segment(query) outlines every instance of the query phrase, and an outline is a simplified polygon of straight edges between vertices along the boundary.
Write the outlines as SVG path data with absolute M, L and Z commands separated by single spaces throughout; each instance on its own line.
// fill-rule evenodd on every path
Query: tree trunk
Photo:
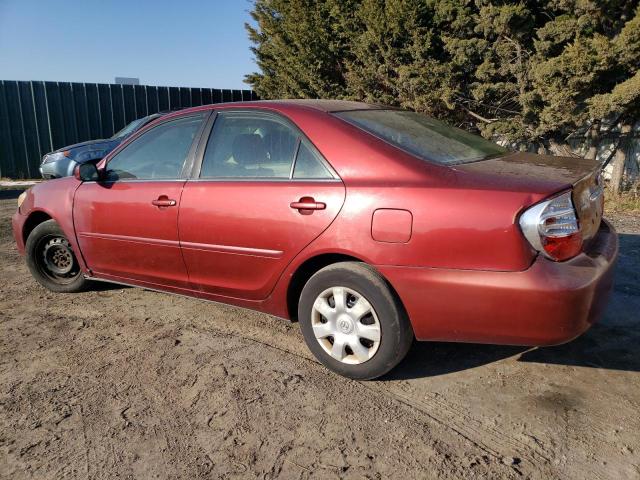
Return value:
M 547 147 L 544 143 L 543 141 L 540 141 L 533 145 L 533 146 L 536 151 L 537 154 L 542 155 L 546 155 L 549 153 Z
M 568 144 L 564 143 L 558 143 L 555 139 L 551 138 L 549 140 L 549 149 L 553 155 L 560 156 L 571 157 L 575 157 L 576 155 Z
M 598 150 L 599 123 L 595 122 L 589 129 L 587 133 L 587 143 L 588 149 L 585 155 L 585 158 L 595 160 L 597 156 Z
M 621 134 L 620 141 L 617 147 L 613 164 L 613 168 L 611 176 L 611 182 L 610 182 L 613 193 L 617 195 L 622 191 L 624 175 L 627 157 L 627 153 L 629 144 L 629 135 L 632 129 L 631 125 L 626 124 L 621 127 Z

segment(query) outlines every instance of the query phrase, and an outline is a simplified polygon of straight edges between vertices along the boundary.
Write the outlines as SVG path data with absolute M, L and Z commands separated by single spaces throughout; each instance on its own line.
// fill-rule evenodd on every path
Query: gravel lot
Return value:
M 621 233 L 621 255 L 614 296 L 603 320 L 580 339 L 564 346 L 540 349 L 435 343 L 416 344 L 405 362 L 388 377 L 375 382 L 355 382 L 334 375 L 310 358 L 297 325 L 265 315 L 212 303 L 131 288 L 98 284 L 94 291 L 75 295 L 51 294 L 33 281 L 15 249 L 10 230 L 10 216 L 15 208 L 15 198 L 0 200 L 0 478 L 415 478 L 640 478 L 640 218 L 627 215 L 612 219 Z

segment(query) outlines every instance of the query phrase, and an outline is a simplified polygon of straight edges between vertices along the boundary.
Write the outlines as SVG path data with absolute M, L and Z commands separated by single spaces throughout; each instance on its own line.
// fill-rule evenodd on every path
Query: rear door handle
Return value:
M 300 211 L 300 213 L 307 213 L 304 211 L 309 211 L 318 210 L 322 210 L 326 209 L 326 204 L 322 202 L 317 202 L 311 197 L 302 197 L 297 202 L 293 202 L 289 205 L 292 209 L 296 209 Z
M 176 201 L 172 199 L 170 199 L 165 195 L 161 195 L 156 199 L 151 202 L 154 206 L 161 207 L 167 207 L 174 206 L 176 205 Z

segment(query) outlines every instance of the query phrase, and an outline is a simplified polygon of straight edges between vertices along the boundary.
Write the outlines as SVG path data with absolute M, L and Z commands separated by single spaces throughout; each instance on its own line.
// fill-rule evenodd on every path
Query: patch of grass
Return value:
M 621 193 L 616 195 L 608 188 L 605 189 L 605 208 L 607 212 L 620 213 L 640 213 L 640 182 L 636 182 L 631 188 Z
M 39 183 L 43 181 L 41 178 L 37 179 L 21 179 L 17 180 L 4 177 L 0 177 L 0 191 L 13 190 L 25 190 L 32 186 L 32 182 L 35 183 Z
M 0 191 L 15 190 L 25 190 L 31 187 L 33 185 L 14 185 L 6 186 L 0 185 Z

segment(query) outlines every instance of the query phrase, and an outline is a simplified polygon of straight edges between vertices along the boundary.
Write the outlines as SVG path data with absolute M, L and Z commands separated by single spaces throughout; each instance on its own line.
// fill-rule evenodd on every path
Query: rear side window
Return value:
M 292 129 L 277 120 L 262 116 L 253 116 L 249 114 L 230 114 L 220 113 L 216 119 L 214 127 L 207 143 L 200 178 L 289 178 L 297 144 L 297 135 Z
M 340 118 L 406 151 L 423 160 L 447 165 L 467 163 L 506 154 L 506 150 L 498 145 L 481 137 L 457 128 L 451 127 L 444 123 L 415 112 L 399 110 L 356 110 L 334 113 Z
M 204 119 L 204 115 L 196 115 L 183 117 L 160 124 L 134 140 L 110 160 L 107 166 L 107 178 L 111 180 L 117 180 L 136 179 L 141 180 L 174 179 L 180 178 L 186 157 Z
M 201 169 L 200 178 L 207 179 L 261 178 L 284 179 L 317 179 L 334 178 L 332 173 L 315 150 L 299 131 L 284 121 L 272 115 L 242 112 L 219 112 L 206 146 Z

